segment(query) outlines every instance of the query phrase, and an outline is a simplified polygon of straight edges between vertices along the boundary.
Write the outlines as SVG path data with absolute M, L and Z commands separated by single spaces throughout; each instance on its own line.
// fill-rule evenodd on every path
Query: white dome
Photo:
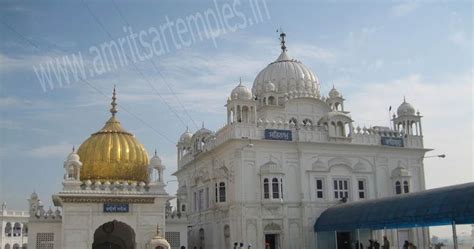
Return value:
M 215 134 L 210 130 L 205 128 L 203 123 L 201 130 L 200 128 L 193 136 L 194 137 L 202 137 L 211 135 Z
M 150 165 L 153 166 L 162 166 L 162 162 L 160 158 L 157 154 L 156 150 L 155 149 L 155 153 L 154 155 L 150 160 Z
M 182 142 L 186 143 L 190 142 L 193 135 L 190 131 L 189 133 L 188 127 L 185 132 L 180 136 L 180 142 Z
M 302 93 L 302 96 L 306 95 L 313 96 L 320 96 L 320 87 L 319 80 L 311 69 L 295 59 L 291 59 L 284 50 L 277 59 L 276 61 L 271 63 L 258 74 L 254 82 L 252 90 L 255 96 L 259 96 L 268 91 L 266 85 L 270 82 L 274 85 L 276 91 L 283 94 L 297 91 Z
M 245 86 L 240 83 L 239 84 L 239 85 L 232 90 L 231 95 L 231 99 L 234 100 L 252 100 L 253 98 L 251 90 Z
M 339 91 L 333 86 L 334 87 L 330 90 L 329 95 L 329 97 L 334 98 L 342 97 L 341 96 L 341 95 Z
M 80 158 L 78 154 L 74 151 L 70 153 L 67 158 L 67 161 L 71 161 L 80 162 Z
M 407 115 L 415 115 L 415 108 L 404 99 L 403 103 L 399 106 L 397 110 L 397 114 L 398 116 Z

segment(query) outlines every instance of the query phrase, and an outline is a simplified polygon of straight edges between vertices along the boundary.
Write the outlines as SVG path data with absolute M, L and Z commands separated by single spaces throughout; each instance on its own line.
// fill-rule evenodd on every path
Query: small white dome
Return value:
M 253 98 L 251 90 L 245 86 L 240 83 L 239 84 L 239 85 L 232 90 L 231 95 L 231 99 L 234 100 L 252 100 Z
M 341 95 L 339 91 L 333 86 L 334 87 L 330 90 L 329 95 L 329 97 L 334 98 L 342 97 L 341 96 Z
M 180 136 L 180 142 L 182 142 L 186 143 L 190 142 L 193 135 L 190 131 L 189 133 L 188 127 L 185 132 Z
M 194 137 L 203 137 L 211 135 L 215 134 L 214 133 L 214 132 L 210 130 L 205 128 L 203 122 L 202 127 L 202 128 L 197 131 L 193 136 Z
M 80 158 L 78 154 L 74 151 L 70 153 L 67 158 L 67 161 L 71 161 L 80 162 Z
M 154 155 L 150 160 L 150 165 L 153 166 L 162 166 L 162 161 L 159 156 L 158 157 L 156 150 Z
M 399 106 L 397 110 L 397 114 L 398 116 L 407 115 L 415 115 L 415 108 L 409 103 L 404 99 L 403 103 Z

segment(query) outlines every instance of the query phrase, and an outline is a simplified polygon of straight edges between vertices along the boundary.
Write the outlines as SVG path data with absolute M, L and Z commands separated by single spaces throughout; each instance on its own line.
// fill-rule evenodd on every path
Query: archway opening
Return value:
M 94 241 L 91 249 L 135 249 L 135 232 L 131 227 L 124 223 L 115 220 L 110 222 L 105 223 L 98 228 L 96 230 L 94 234 Z

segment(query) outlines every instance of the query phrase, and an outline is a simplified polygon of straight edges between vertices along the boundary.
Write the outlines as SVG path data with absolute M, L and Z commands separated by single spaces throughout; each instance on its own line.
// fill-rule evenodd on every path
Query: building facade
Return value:
M 227 124 L 216 132 L 203 127 L 194 133 L 186 131 L 177 142 L 178 170 L 173 174 L 178 178 L 179 186 L 177 194 L 179 211 L 188 216 L 189 230 L 189 249 L 233 249 L 234 243 L 250 245 L 254 248 L 279 249 L 323 248 L 326 241 L 336 238 L 334 234 L 316 236 L 313 229 L 316 219 L 326 208 L 344 202 L 353 202 L 417 191 L 425 189 L 423 165 L 423 157 L 428 150 L 424 148 L 420 113 L 410 104 L 404 100 L 392 118 L 393 127 L 355 127 L 349 111 L 351 107 L 345 105 L 343 95 L 333 87 L 326 97 L 320 91 L 320 81 L 311 69 L 288 55 L 285 42 L 285 34 L 281 33 L 281 55 L 256 76 L 251 90 L 240 83 L 232 90 L 226 104 L 227 112 Z M 370 236 L 381 241 L 382 234 L 386 234 L 391 241 L 406 239 L 421 241 L 418 245 L 426 246 L 429 240 L 427 230 L 422 229 L 398 230 L 371 232 Z
M 2 232 L 0 238 L 0 249 L 27 249 L 27 244 L 29 232 L 28 223 L 29 214 L 25 211 L 12 210 L 8 210 L 6 203 L 3 203 L 1 208 L 0 219 L 1 230 Z

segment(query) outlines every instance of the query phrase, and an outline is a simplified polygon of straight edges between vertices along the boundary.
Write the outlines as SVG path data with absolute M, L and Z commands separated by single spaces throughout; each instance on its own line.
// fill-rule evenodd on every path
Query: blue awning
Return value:
M 474 223 L 474 182 L 464 184 L 422 191 L 414 193 L 399 195 L 392 197 L 382 198 L 336 205 L 324 211 L 317 220 L 314 226 L 315 232 L 328 231 L 339 231 L 359 229 L 383 229 L 446 225 L 452 224 L 453 220 L 456 224 L 470 224 Z

